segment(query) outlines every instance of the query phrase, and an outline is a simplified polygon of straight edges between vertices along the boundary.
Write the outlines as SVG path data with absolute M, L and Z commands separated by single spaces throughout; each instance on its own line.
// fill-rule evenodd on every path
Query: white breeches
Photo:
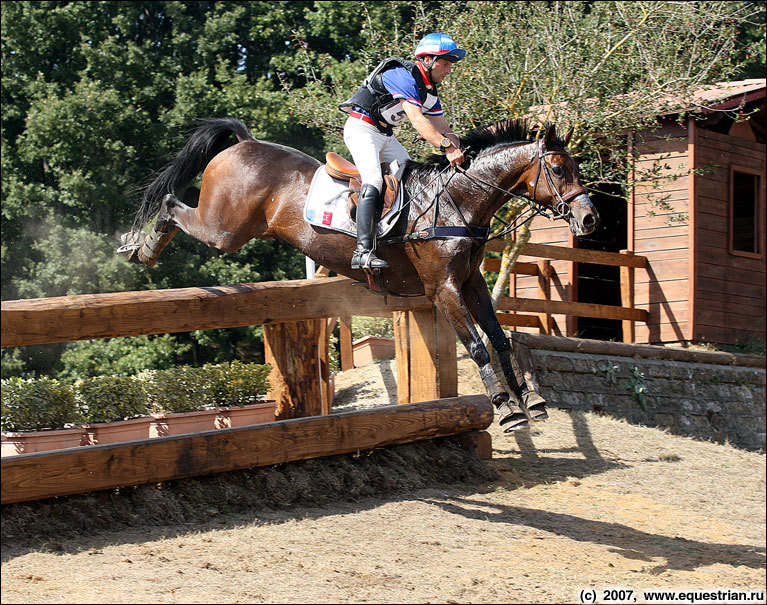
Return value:
M 388 136 L 378 131 L 376 127 L 361 120 L 349 117 L 346 122 L 344 129 L 344 141 L 361 176 L 362 184 L 369 184 L 374 186 L 381 192 L 383 184 L 380 163 L 388 163 L 397 160 L 401 165 L 410 158 L 409 154 L 394 136 Z

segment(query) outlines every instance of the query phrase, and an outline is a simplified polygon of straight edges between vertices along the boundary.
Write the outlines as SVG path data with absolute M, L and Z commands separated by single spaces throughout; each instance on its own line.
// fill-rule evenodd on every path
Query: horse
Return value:
M 378 282 L 388 296 L 426 296 L 444 315 L 476 365 L 489 397 L 499 412 L 499 422 L 504 432 L 528 430 L 530 422 L 547 419 L 546 401 L 527 384 L 514 355 L 513 346 L 498 321 L 480 269 L 491 222 L 498 210 L 513 196 L 523 197 L 534 210 L 568 221 L 575 236 L 591 234 L 600 218 L 580 180 L 578 166 L 566 150 L 573 129 L 560 139 L 553 124 L 546 123 L 535 138 L 524 120 L 508 120 L 473 130 L 460 139 L 467 159 L 461 167 L 451 167 L 444 155 L 434 155 L 421 162 L 407 161 L 401 181 L 407 196 L 391 238 L 378 241 L 376 254 L 391 266 L 380 273 Z M 313 176 L 322 162 L 294 148 L 255 139 L 243 122 L 233 118 L 203 119 L 174 158 L 147 185 L 131 231 L 123 235 L 118 252 L 131 261 L 153 266 L 161 252 L 180 230 L 214 248 L 233 253 L 253 238 L 284 240 L 317 263 L 339 274 L 360 281 L 366 279 L 365 271 L 349 269 L 356 238 L 308 224 L 302 211 Z M 487 335 L 509 388 L 504 387 L 491 362 L 491 356 L 473 322 Z M 141 230 L 154 216 L 158 217 L 149 235 Z M 199 189 L 188 185 L 203 171 Z M 232 134 L 238 142 L 230 145 Z

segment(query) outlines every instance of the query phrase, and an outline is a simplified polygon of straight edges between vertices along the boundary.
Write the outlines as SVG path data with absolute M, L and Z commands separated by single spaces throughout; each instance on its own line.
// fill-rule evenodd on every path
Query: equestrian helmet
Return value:
M 431 33 L 422 38 L 415 50 L 415 57 L 420 57 L 432 55 L 433 56 L 446 59 L 454 63 L 459 61 L 465 57 L 466 50 L 458 48 L 456 43 L 450 36 L 440 33 Z

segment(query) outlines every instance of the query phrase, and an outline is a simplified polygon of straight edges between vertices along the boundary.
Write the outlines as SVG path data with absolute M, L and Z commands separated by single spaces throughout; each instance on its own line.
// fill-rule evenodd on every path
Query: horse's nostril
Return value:
M 589 214 L 584 217 L 583 222 L 584 227 L 590 228 L 596 226 L 597 222 L 596 218 L 593 214 Z

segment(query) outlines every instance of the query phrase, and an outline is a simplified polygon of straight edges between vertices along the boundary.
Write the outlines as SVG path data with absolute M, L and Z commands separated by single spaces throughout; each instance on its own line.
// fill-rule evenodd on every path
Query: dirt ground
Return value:
M 381 454 L 413 471 L 430 457 L 440 468 L 468 465 L 452 479 L 408 480 L 367 497 L 361 485 L 339 484 L 334 498 L 320 498 L 318 504 L 285 497 L 282 507 L 272 501 L 235 510 L 192 501 L 202 519 L 178 514 L 177 522 L 142 521 L 138 500 L 124 500 L 129 523 L 106 527 L 95 500 L 70 500 L 69 518 L 55 520 L 60 531 L 32 535 L 31 524 L 57 514 L 52 504 L 3 509 L 2 603 L 578 603 L 582 588 L 677 589 L 765 589 L 765 455 L 630 425 L 606 416 L 552 410 L 550 419 L 529 433 L 506 437 L 493 424 L 494 459 L 483 466 L 425 446 Z M 394 400 L 393 363 L 385 362 L 342 373 L 336 377 L 336 405 L 340 409 Z M 322 474 L 352 462 L 314 462 L 282 480 L 282 489 L 297 481 L 328 481 Z M 460 394 L 482 392 L 469 359 L 460 359 Z M 81 516 L 102 522 L 86 533 L 87 522 L 73 514 L 82 505 Z M 368 474 L 364 482 L 373 483 L 389 471 Z

